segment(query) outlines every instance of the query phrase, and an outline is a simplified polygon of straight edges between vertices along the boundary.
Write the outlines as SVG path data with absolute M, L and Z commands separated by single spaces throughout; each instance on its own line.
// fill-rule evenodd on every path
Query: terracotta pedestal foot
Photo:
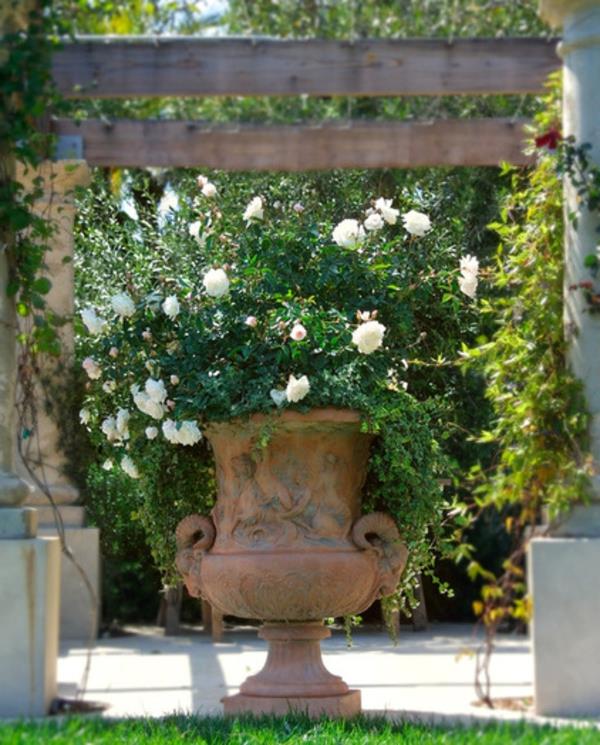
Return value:
M 361 707 L 360 691 L 350 690 L 341 678 L 327 671 L 321 657 L 320 640 L 330 636 L 330 631 L 318 622 L 265 624 L 258 634 L 269 642 L 269 652 L 264 668 L 257 674 L 249 677 L 242 685 L 239 694 L 223 699 L 225 715 L 246 713 L 284 715 L 292 711 L 298 711 L 313 716 L 350 717 L 360 713 Z

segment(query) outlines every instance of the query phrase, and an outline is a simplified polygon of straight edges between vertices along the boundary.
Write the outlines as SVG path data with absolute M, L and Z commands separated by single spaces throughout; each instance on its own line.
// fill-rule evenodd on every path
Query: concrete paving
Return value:
M 244 628 L 227 631 L 221 643 L 215 643 L 200 630 L 187 629 L 185 635 L 165 638 L 159 629 L 136 627 L 132 635 L 99 640 L 94 646 L 84 700 L 103 702 L 107 705 L 105 717 L 160 716 L 178 712 L 185 713 L 218 714 L 222 712 L 221 697 L 235 692 L 246 676 L 260 670 L 266 655 L 266 643 L 257 638 L 255 629 Z M 348 649 L 343 632 L 339 631 L 323 643 L 324 659 L 328 668 L 362 691 L 363 708 L 367 711 L 427 720 L 473 717 L 521 718 L 524 713 L 499 709 L 493 712 L 474 705 L 475 650 L 479 644 L 471 626 L 440 625 L 419 633 L 403 628 L 398 644 L 394 645 L 384 631 L 360 630 L 355 632 L 352 647 Z M 532 664 L 529 640 L 523 635 L 500 636 L 492 664 L 493 697 L 523 700 L 532 697 Z M 70 699 L 75 696 L 83 674 L 87 655 L 85 646 L 69 644 L 62 647 L 58 670 L 60 695 Z

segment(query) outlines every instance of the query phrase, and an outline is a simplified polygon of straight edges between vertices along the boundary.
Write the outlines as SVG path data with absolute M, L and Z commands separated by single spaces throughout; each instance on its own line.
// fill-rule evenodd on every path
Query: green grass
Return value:
M 36 723 L 26 722 L 0 725 L 0 745 L 44 744 L 57 745 L 103 745 L 107 744 L 132 745 L 227 744 L 236 745 L 272 745 L 276 743 L 311 745 L 387 745 L 393 743 L 402 743 L 408 745 L 505 745 L 518 743 L 524 745 L 588 745 L 600 743 L 600 731 L 587 729 L 566 728 L 562 729 L 543 728 L 523 725 L 500 725 L 442 728 L 403 724 L 392 724 L 381 719 L 361 718 L 347 722 L 322 720 L 315 723 L 301 717 L 274 719 L 232 719 L 174 716 L 163 719 L 134 719 L 117 721 L 95 718 L 74 718 Z

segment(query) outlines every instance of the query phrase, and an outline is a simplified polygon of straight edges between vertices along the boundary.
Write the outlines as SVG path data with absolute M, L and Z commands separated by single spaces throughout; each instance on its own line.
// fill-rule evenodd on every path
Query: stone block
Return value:
M 66 556 L 62 554 L 61 562 L 60 640 L 77 640 L 86 642 L 97 637 L 99 620 L 99 606 L 95 607 L 85 583 L 77 569 Z M 99 604 L 100 581 L 99 528 L 65 527 L 66 543 L 71 549 L 76 560 L 87 575 L 95 596 Z M 57 535 L 53 527 L 42 526 L 39 530 L 40 535 L 47 536 Z
M 559 717 L 584 716 L 600 717 L 600 538 L 536 538 L 530 543 L 529 564 L 529 579 L 534 611 L 532 627 L 535 705 L 536 714 Z
M 85 520 L 85 508 L 81 505 L 58 505 L 57 509 L 60 513 L 64 527 L 83 527 Z M 55 527 L 54 509 L 46 503 L 44 506 L 37 506 L 36 508 L 38 515 L 38 522 L 40 527 Z
M 26 508 L 16 507 L 14 508 L 4 508 L 0 509 L 0 540 L 9 539 L 19 539 L 32 538 L 36 536 L 38 521 L 38 516 L 37 511 L 33 508 Z
M 0 586 L 2 595 L 0 605 L 0 717 L 23 717 L 42 716 L 48 713 L 52 701 L 56 694 L 56 672 L 58 648 L 58 628 L 60 585 L 60 547 L 57 539 L 32 538 L 0 540 Z

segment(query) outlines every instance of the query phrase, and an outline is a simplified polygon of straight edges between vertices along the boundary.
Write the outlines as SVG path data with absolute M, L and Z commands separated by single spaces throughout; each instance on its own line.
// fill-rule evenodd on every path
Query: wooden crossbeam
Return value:
M 522 153 L 525 121 L 499 118 L 484 119 L 461 119 L 426 121 L 382 122 L 364 121 L 338 122 L 319 125 L 271 126 L 249 125 L 210 127 L 198 122 L 154 120 L 117 120 L 111 124 L 97 120 L 86 120 L 79 125 L 67 119 L 54 122 L 53 131 L 59 135 L 80 135 L 83 139 L 83 156 L 90 165 L 120 167 L 202 167 L 233 171 L 302 171 L 344 168 L 412 168 L 426 166 L 494 166 L 506 161 L 518 165 L 527 165 L 530 159 Z
M 251 95 L 335 95 L 380 96 L 515 94 L 539 93 L 548 74 L 559 66 L 555 39 L 527 38 L 490 38 L 446 40 L 440 39 L 358 40 L 353 42 L 329 40 L 282 40 L 254 38 L 125 37 L 81 37 L 55 53 L 52 68 L 54 79 L 61 93 L 70 98 L 98 98 Z

